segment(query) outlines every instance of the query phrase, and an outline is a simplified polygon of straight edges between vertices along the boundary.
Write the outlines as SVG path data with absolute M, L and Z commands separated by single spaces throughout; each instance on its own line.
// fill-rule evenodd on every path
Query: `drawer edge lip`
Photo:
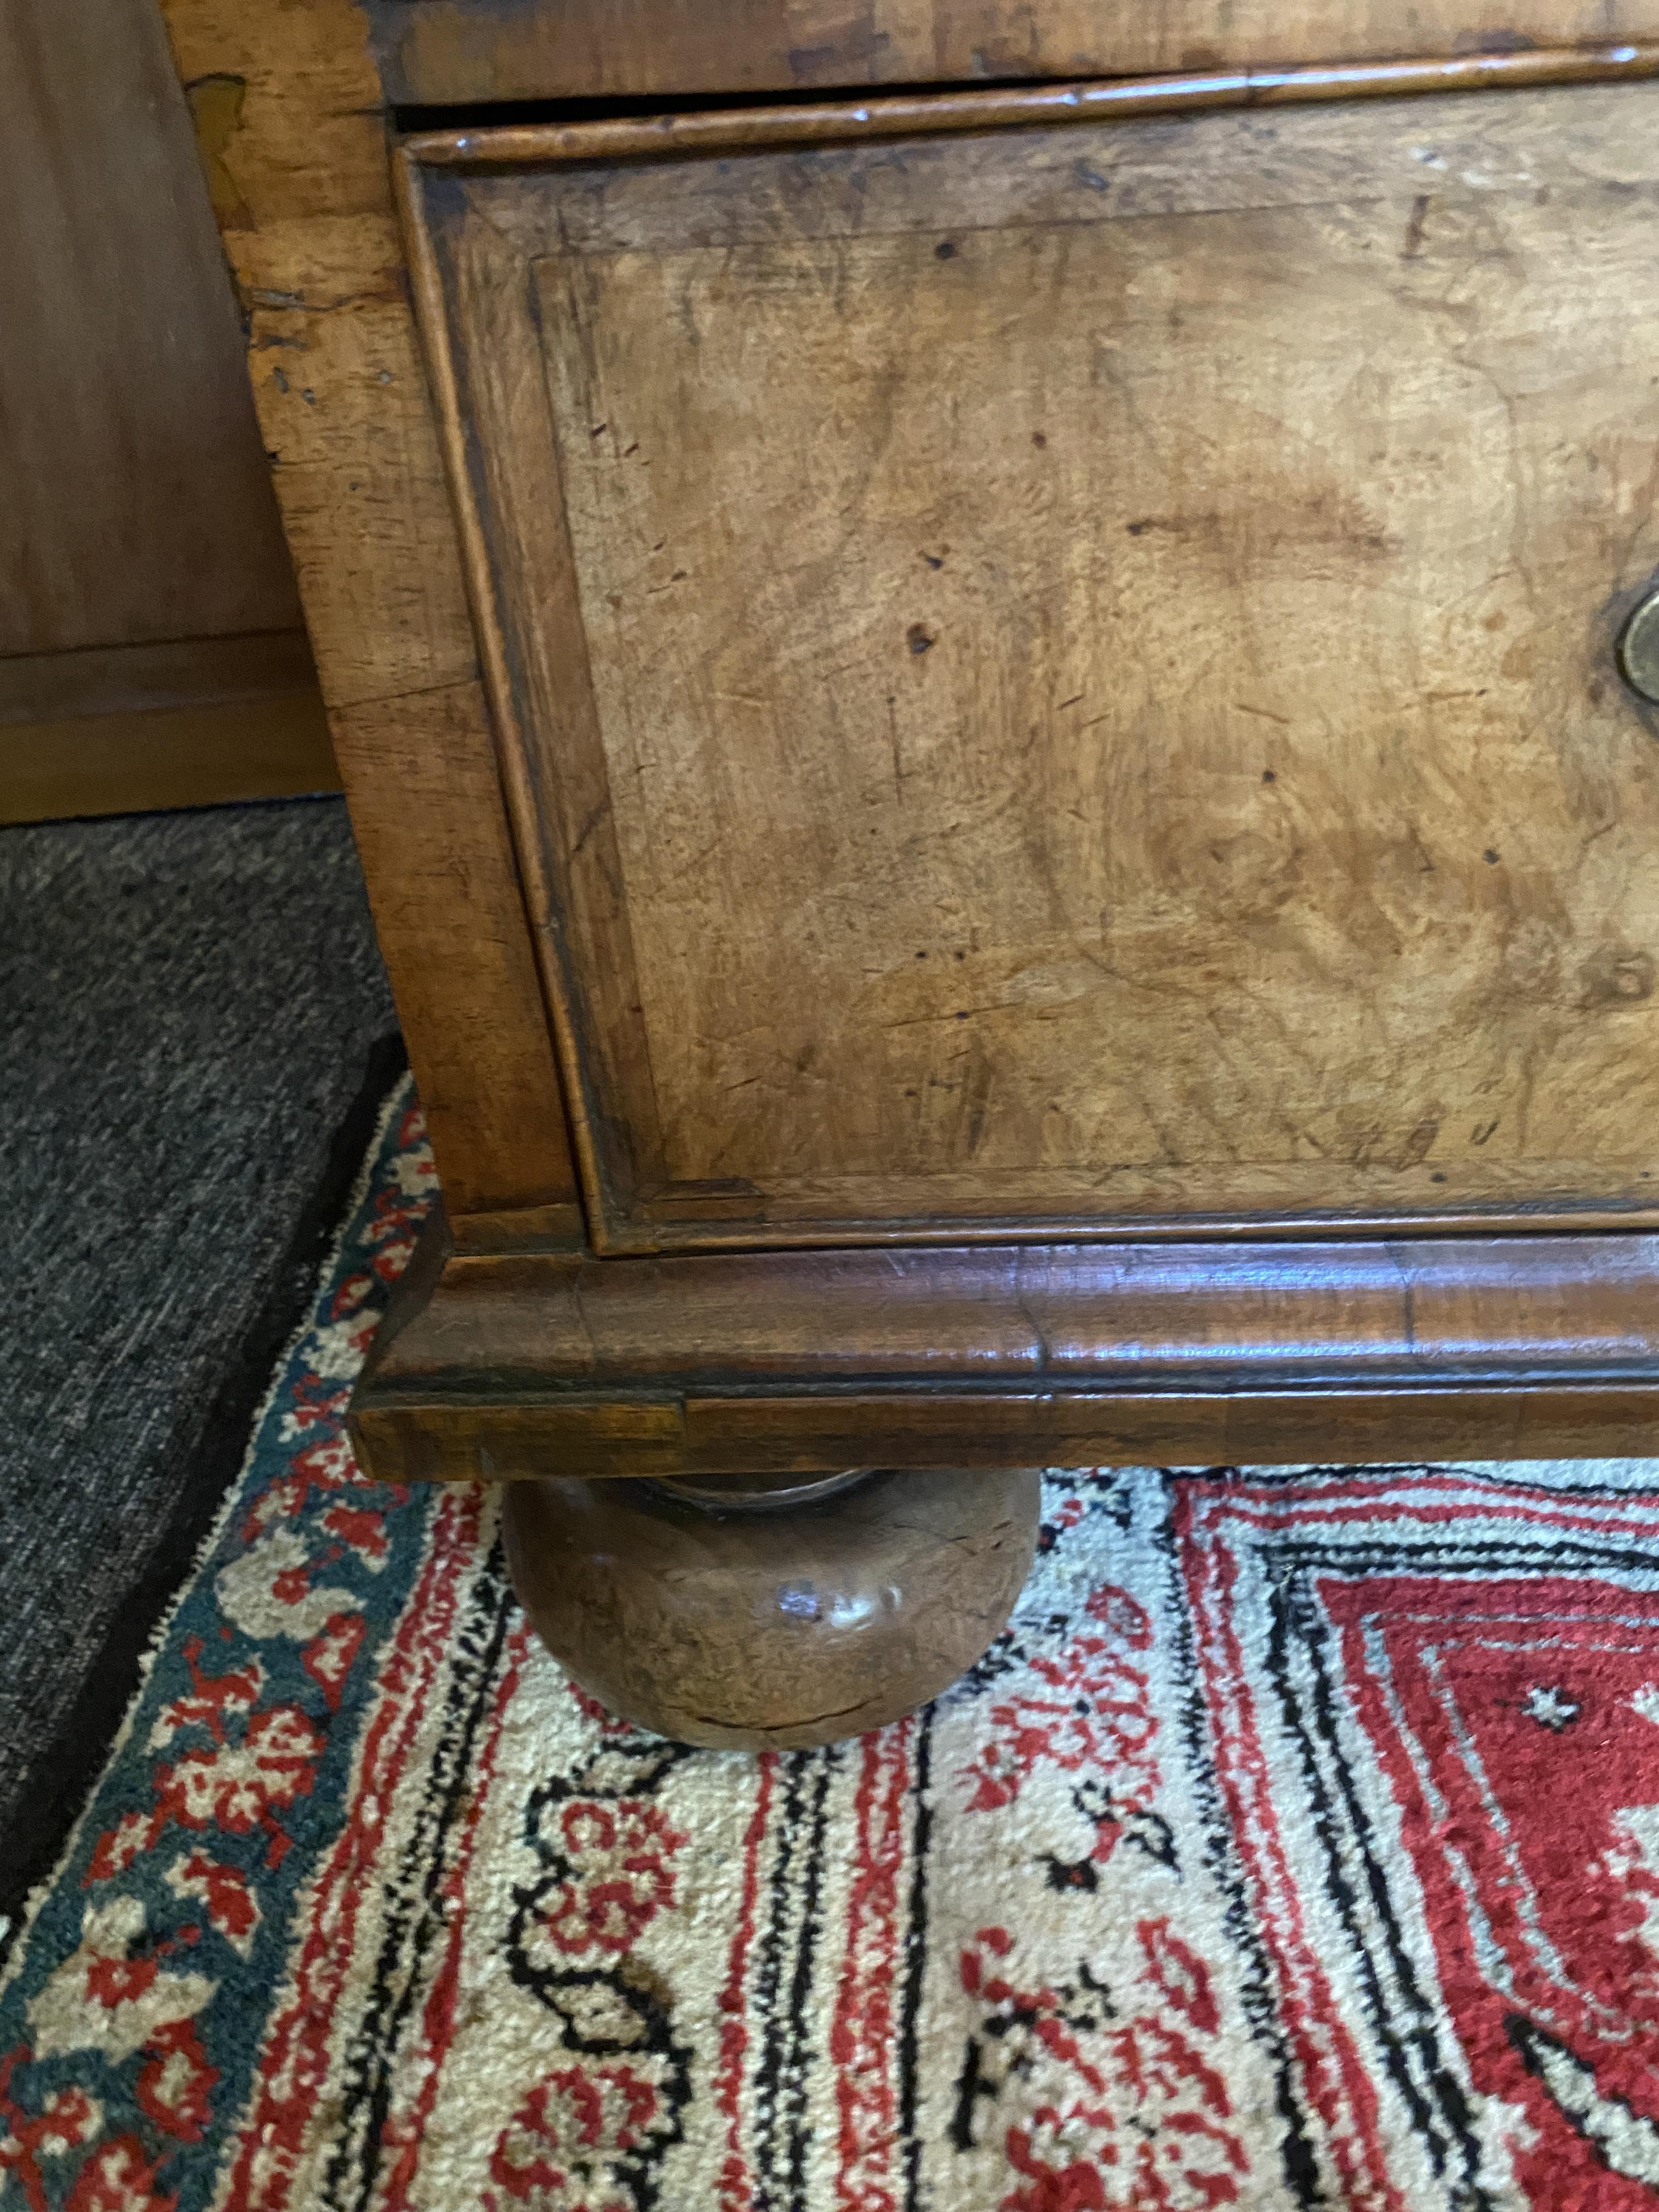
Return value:
M 841 144 L 902 137 L 1127 121 L 1193 112 L 1303 105 L 1338 100 L 1647 81 L 1659 76 L 1659 40 L 1625 41 L 1395 60 L 1214 70 L 1139 77 L 1109 77 L 981 90 L 904 92 L 567 123 L 497 124 L 417 131 L 396 141 L 397 160 L 408 168 L 475 169 L 714 155 L 807 143 Z

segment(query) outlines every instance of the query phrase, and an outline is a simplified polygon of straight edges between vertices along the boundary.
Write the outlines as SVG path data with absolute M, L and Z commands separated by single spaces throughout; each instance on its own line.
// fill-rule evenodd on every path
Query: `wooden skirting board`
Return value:
M 337 791 L 341 784 L 304 632 L 283 631 L 0 659 L 0 823 L 188 807 Z

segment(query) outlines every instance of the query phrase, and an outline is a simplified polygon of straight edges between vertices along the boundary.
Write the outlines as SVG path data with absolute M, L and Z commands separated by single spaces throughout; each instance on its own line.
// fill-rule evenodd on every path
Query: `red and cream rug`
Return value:
M 416 1115 L 404 1098 L 391 1111 L 310 1328 L 282 1366 L 247 1460 L 64 1862 L 14 1938 L 0 1996 L 0 2209 L 59 2212 L 1041 2212 L 1317 2207 L 1353 2212 L 1644 2212 L 1659 2207 L 1659 1465 L 1377 1468 L 1284 1474 L 1133 1471 L 1053 1478 L 1039 1561 L 1012 1629 L 955 1691 L 913 1720 L 827 1752 L 752 1757 L 684 1750 L 611 1721 L 531 1640 L 509 1596 L 488 1493 L 397 1493 L 360 1482 L 339 1431 L 344 1395 L 425 1205 L 431 1176 Z

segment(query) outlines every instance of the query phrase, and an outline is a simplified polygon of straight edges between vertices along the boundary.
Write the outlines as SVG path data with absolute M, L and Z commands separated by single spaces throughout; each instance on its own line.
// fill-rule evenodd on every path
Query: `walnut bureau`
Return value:
M 811 1743 L 872 1723 L 930 1695 L 995 1637 L 1030 1556 L 1036 1464 L 1293 1462 L 1648 1453 L 1659 1407 L 1659 1149 L 1655 1124 L 1659 864 L 1659 0 L 1510 8 L 1499 30 L 1464 0 L 166 0 L 185 82 L 224 81 L 209 173 L 247 319 L 252 378 L 444 1197 L 355 1397 L 356 1448 L 377 1476 L 506 1480 L 507 1547 L 532 1615 L 580 1678 L 640 1719 L 699 1741 Z

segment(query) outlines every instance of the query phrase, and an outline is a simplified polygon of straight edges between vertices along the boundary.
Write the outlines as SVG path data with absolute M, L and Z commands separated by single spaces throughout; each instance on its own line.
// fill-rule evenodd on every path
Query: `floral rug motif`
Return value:
M 507 1584 L 490 1494 L 462 1487 L 404 1493 L 361 1480 L 340 1430 L 346 1394 L 432 1189 L 419 1117 L 405 1091 L 391 1107 L 309 1328 L 283 1364 L 243 1468 L 64 1861 L 15 1935 L 0 1993 L 0 2212 L 1085 2212 L 1340 2208 L 1340 2212 L 1653 2212 L 1659 2204 L 1659 1465 L 1063 1474 L 1048 1479 L 1038 1564 L 1010 1630 L 956 1689 L 911 1720 L 825 1752 L 750 1756 L 686 1750 L 616 1722 L 574 1688 L 526 1632 Z

